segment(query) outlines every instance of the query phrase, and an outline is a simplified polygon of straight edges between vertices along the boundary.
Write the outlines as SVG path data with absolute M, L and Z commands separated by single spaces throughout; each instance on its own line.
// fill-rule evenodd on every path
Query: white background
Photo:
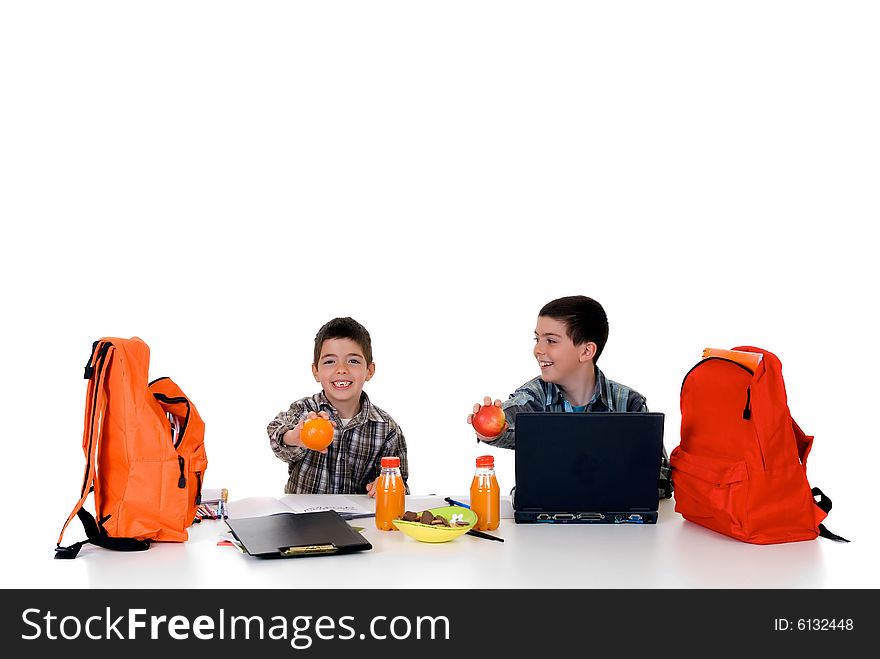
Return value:
M 642 391 L 652 411 L 666 412 L 666 448 L 678 445 L 680 380 L 707 346 L 757 345 L 775 352 L 783 362 L 792 414 L 815 440 L 808 477 L 835 501 L 827 526 L 864 547 L 877 539 L 873 508 L 878 458 L 875 333 L 876 233 L 880 168 L 879 13 L 873 2 L 767 2 L 158 2 L 2 3 L 0 11 L 0 171 L 4 480 L 6 511 L 21 542 L 4 542 L 3 555 L 33 557 L 34 580 L 80 490 L 84 367 L 92 342 L 101 336 L 141 337 L 152 347 L 151 377 L 172 376 L 195 402 L 207 425 L 208 487 L 228 486 L 233 497 L 282 493 L 287 468 L 269 450 L 265 426 L 292 401 L 317 391 L 310 369 L 314 333 L 330 317 L 351 315 L 371 330 L 377 371 L 365 391 L 400 423 L 408 443 L 414 493 L 465 493 L 477 454 L 493 451 L 503 489 L 513 485 L 512 452 L 477 445 L 464 417 L 485 394 L 503 398 L 538 372 L 530 351 L 537 310 L 551 298 L 582 293 L 602 301 L 610 317 L 611 337 L 599 364 L 608 376 Z

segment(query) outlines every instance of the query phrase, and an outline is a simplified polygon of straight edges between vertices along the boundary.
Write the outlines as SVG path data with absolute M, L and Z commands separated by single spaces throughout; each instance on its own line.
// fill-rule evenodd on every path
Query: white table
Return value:
M 13 571 L 5 587 L 177 588 L 181 587 L 276 588 L 458 588 L 462 587 L 515 588 L 852 588 L 877 587 L 871 547 L 865 543 L 838 544 L 827 540 L 760 546 L 738 542 L 683 520 L 674 510 L 673 500 L 662 501 L 657 525 L 523 525 L 504 518 L 495 534 L 506 539 L 502 543 L 465 535 L 445 544 L 420 543 L 400 533 L 377 531 L 372 518 L 352 520 L 352 526 L 361 526 L 374 549 L 356 554 L 292 559 L 257 559 L 241 553 L 234 547 L 216 545 L 227 528 L 222 521 L 205 521 L 192 527 L 187 543 L 155 543 L 148 551 L 132 553 L 114 552 L 86 545 L 75 560 L 51 560 L 51 551 L 21 559 L 38 568 Z M 408 510 L 446 505 L 441 498 L 407 497 Z M 356 496 L 365 506 L 372 506 L 371 498 Z

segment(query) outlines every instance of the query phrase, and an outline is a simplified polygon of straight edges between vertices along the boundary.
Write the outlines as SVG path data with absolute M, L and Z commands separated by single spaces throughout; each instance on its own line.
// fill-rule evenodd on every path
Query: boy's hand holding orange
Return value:
M 322 416 L 315 416 L 304 421 L 300 433 L 300 439 L 307 448 L 318 451 L 324 451 L 332 442 L 334 434 L 334 424 L 326 418 Z
M 336 423 L 329 420 L 328 414 L 323 411 L 319 413 L 310 412 L 293 428 L 286 433 L 282 439 L 283 444 L 311 449 L 323 453 L 327 453 L 327 448 L 332 442 Z
M 473 413 L 468 415 L 467 422 L 472 425 L 478 437 L 485 441 L 492 441 L 498 438 L 504 431 L 507 425 L 505 415 L 501 408 L 502 402 L 496 399 L 493 403 L 491 397 L 484 397 L 483 405 L 475 404 L 473 408 Z

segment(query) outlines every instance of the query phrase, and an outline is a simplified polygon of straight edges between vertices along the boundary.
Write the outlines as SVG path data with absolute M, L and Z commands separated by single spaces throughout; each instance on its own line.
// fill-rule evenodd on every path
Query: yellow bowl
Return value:
M 440 543 L 452 540 L 470 530 L 477 523 L 477 516 L 471 509 L 456 506 L 427 509 L 434 515 L 441 515 L 449 521 L 453 514 L 461 514 L 466 526 L 454 526 L 450 527 L 425 525 L 420 523 L 401 520 L 392 520 L 393 525 L 405 534 L 421 542 Z

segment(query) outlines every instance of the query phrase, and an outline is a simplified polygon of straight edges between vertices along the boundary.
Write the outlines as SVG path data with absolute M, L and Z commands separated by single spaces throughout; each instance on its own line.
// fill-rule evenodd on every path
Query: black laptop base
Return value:
M 623 512 L 556 512 L 558 513 L 514 510 L 514 519 L 515 523 L 524 523 L 579 524 L 656 524 L 658 517 L 657 511 L 635 512 L 631 511 Z

